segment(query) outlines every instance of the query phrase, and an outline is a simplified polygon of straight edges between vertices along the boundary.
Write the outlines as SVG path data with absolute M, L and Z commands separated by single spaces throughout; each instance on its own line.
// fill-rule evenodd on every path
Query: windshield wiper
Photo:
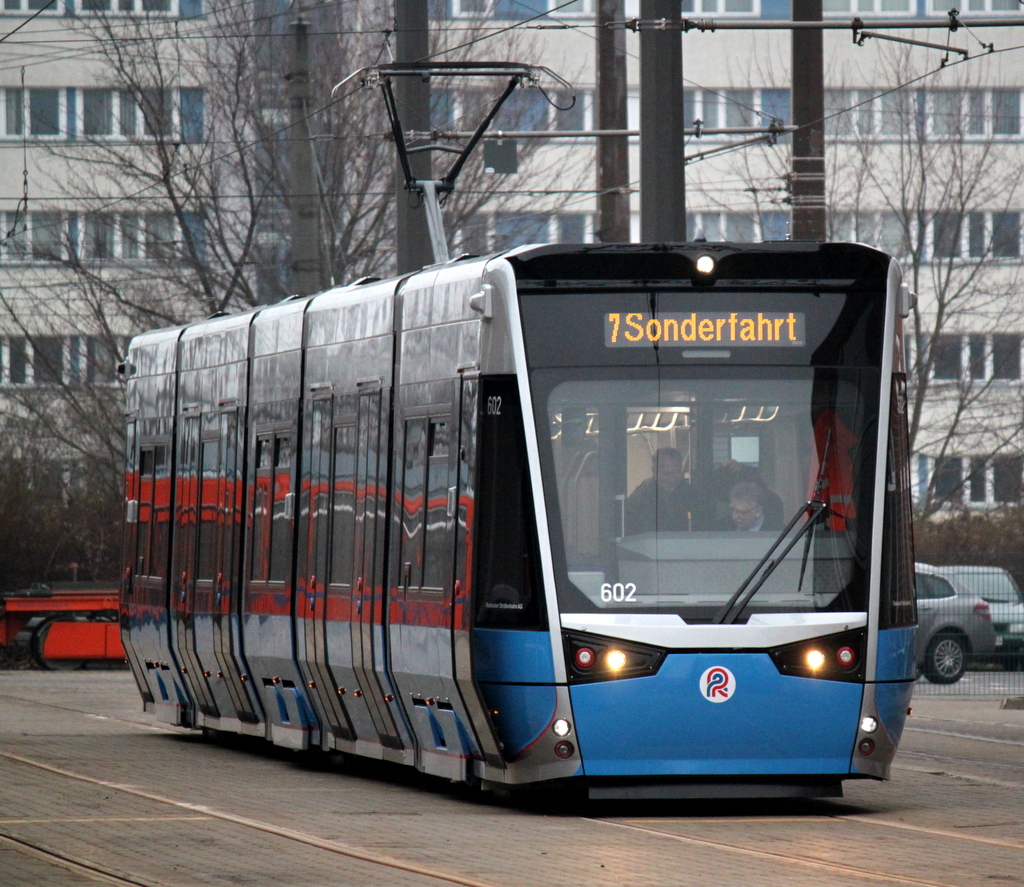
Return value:
M 827 512 L 828 507 L 822 497 L 826 481 L 825 475 L 832 434 L 830 429 L 826 439 L 818 475 L 811 499 L 797 511 L 746 579 L 712 620 L 712 624 L 736 623 L 754 596 L 802 537 L 807 536 L 802 558 L 798 586 L 798 592 L 802 587 L 814 529 L 818 521 Z M 811 515 L 776 558 L 771 558 L 791 532 L 798 521 L 809 510 Z M 751 586 L 756 576 L 758 581 Z M 763 567 L 763 572 L 758 576 Z
M 712 624 L 735 623 L 750 601 L 797 543 L 812 528 L 827 510 L 826 504 L 819 500 L 811 500 L 800 508 L 777 538 L 746 579 L 712 620 Z M 777 551 L 803 515 L 809 511 L 811 512 L 808 519 L 776 558 L 772 559 L 772 555 Z M 735 608 L 735 614 L 730 617 Z

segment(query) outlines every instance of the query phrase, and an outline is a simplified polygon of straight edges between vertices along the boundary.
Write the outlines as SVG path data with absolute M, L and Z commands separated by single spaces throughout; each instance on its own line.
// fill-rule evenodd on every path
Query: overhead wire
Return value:
M 950 68 L 991 55 L 1024 49 L 1024 45 L 989 50 L 984 56 L 979 55 L 958 59 L 926 72 L 887 90 L 881 92 L 851 106 L 802 125 L 806 128 L 850 112 L 883 96 L 904 89 Z M 350 91 L 335 97 L 299 120 L 291 122 L 268 134 L 195 165 L 191 166 L 190 170 L 209 166 L 263 143 L 316 116 L 360 91 L 361 87 L 356 87 Z M 548 12 L 540 13 L 456 46 L 440 50 L 418 60 L 426 61 L 479 43 L 528 24 L 533 21 L 572 4 L 576 0 L 568 0 Z M 126 195 L 107 200 L 93 211 L 100 212 L 125 202 L 134 200 L 164 183 L 162 178 Z M 169 175 L 175 177 L 183 173 L 176 172 Z M 738 145 L 736 150 L 747 145 Z M 370 33 L 381 33 L 375 29 Z M 518 191 L 508 193 L 530 193 Z M 504 193 L 489 191 L 482 193 Z

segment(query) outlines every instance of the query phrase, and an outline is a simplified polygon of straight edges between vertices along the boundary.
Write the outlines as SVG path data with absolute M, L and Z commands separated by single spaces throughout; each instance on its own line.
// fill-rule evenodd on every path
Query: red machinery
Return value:
M 26 645 L 36 663 L 45 668 L 58 669 L 79 668 L 91 662 L 121 662 L 125 658 L 118 621 L 119 591 L 110 583 L 81 583 L 60 583 L 0 594 L 0 646 L 16 644 Z

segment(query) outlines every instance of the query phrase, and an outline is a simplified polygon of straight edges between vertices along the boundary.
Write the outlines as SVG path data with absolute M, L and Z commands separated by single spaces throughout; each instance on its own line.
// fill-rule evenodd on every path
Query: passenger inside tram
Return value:
M 693 491 L 689 482 L 685 479 L 682 456 L 678 448 L 665 446 L 655 451 L 651 457 L 651 476 L 639 484 L 627 498 L 625 504 L 625 525 L 626 535 L 655 531 L 690 531 L 694 501 Z
M 675 611 L 687 618 L 710 618 L 766 556 L 773 564 L 751 607 L 756 611 L 801 611 L 858 607 L 870 535 L 856 504 L 874 468 L 861 449 L 867 415 L 857 380 L 823 373 L 808 378 L 633 381 L 613 380 L 570 380 L 557 385 L 550 394 L 551 454 L 558 494 L 561 554 L 565 579 L 596 608 L 619 607 Z

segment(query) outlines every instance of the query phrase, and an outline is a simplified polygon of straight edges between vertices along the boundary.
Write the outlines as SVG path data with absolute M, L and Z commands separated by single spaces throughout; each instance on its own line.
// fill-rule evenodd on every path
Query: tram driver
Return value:
M 763 530 L 781 530 L 781 522 L 773 519 L 770 513 L 768 498 L 770 491 L 764 486 L 751 481 L 743 481 L 733 485 L 729 495 L 729 522 L 721 529 L 730 529 L 742 532 L 757 532 Z
M 640 483 L 625 501 L 625 535 L 656 531 L 690 531 L 694 497 L 692 488 L 684 476 L 682 455 L 678 449 L 671 447 L 663 447 L 652 453 L 651 468 L 651 477 Z

